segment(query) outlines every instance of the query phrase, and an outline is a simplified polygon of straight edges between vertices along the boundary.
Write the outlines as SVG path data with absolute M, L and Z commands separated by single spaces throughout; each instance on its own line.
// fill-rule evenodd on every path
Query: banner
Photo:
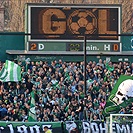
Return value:
M 4 121 L 0 121 L 0 133 L 44 133 L 43 128 L 45 126 L 47 126 L 52 132 L 53 133 L 63 133 L 62 130 L 61 122 L 11 122 L 13 121 L 8 122 Z
M 71 121 L 67 121 L 65 122 L 65 126 L 66 132 L 64 133 L 107 133 L 108 128 L 106 127 L 106 123 L 104 122 L 98 121 L 94 121 L 88 122 L 90 121 L 77 122 Z
M 64 127 L 63 127 L 61 122 L 35 122 L 37 123 L 31 122 L 12 122 L 0 121 L 0 133 L 44 133 L 43 128 L 45 126 L 47 126 L 51 131 L 52 129 L 52 133 L 108 133 L 110 131 L 109 127 L 109 123 L 107 123 L 99 121 L 82 121 L 84 122 L 75 121 L 77 122 L 71 121 L 64 122 Z M 133 122 L 132 120 L 128 121 L 128 122 L 124 120 L 123 122 L 121 121 L 113 121 L 112 126 L 112 131 L 116 133 L 132 133 L 133 131 Z
M 114 122 L 112 125 L 112 133 L 133 133 L 133 121 L 131 122 L 120 123 Z
M 133 76 L 121 75 L 114 87 L 106 103 L 105 108 L 103 114 L 105 117 L 111 115 L 109 114 L 114 114 L 119 113 L 119 111 L 123 108 L 127 107 L 129 105 L 133 102 Z
M 68 121 L 70 122 L 65 122 L 66 126 L 66 130 L 65 133 L 109 133 L 110 129 L 109 124 L 111 123 L 107 123 L 99 121 L 90 121 L 92 122 L 86 121 L 80 122 Z M 123 123 L 113 122 L 112 125 L 112 133 L 133 133 L 133 121 L 129 121 L 131 122 L 121 122 Z M 75 128 L 75 126 L 76 127 L 76 131 Z M 76 126 L 75 125 L 76 123 Z

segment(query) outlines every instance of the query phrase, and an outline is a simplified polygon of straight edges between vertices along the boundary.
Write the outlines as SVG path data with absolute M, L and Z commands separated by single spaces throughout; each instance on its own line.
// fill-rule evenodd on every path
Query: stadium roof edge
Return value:
M 10 55 L 52 55 L 50 56 L 55 55 L 84 55 L 84 51 L 80 51 L 76 52 L 74 51 L 70 51 L 68 54 L 68 51 L 53 51 L 55 52 L 51 51 L 34 51 L 20 50 L 6 50 L 6 53 Z M 93 52 L 87 51 L 87 53 L 85 54 L 90 55 L 116 55 L 116 53 L 114 52 L 102 52 L 104 53 L 100 52 L 96 52 L 92 51 Z M 122 51 L 121 53 L 117 53 L 117 55 L 133 55 L 133 51 Z

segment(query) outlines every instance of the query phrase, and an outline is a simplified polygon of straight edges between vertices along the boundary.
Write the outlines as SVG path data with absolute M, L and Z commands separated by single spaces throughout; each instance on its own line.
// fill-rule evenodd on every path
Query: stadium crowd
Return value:
M 133 63 L 131 64 L 127 62 L 123 62 L 113 63 L 110 61 L 107 66 L 106 60 L 99 59 L 99 62 L 91 61 L 87 62 L 86 71 L 86 78 L 87 82 L 86 91 L 86 97 L 84 94 L 84 62 L 64 62 L 60 59 L 61 60 L 54 60 L 49 63 L 44 61 L 34 62 L 27 62 L 24 64 L 20 60 L 18 63 L 22 69 L 21 75 L 22 75 L 22 82 L 10 82 L 0 83 L 0 120 L 7 121 L 24 121 L 22 122 L 28 121 L 28 111 L 30 106 L 31 92 L 34 91 L 35 93 L 36 109 L 37 121 L 44 122 L 58 121 L 75 120 L 84 120 L 84 106 L 86 106 L 86 113 L 88 121 L 95 120 L 102 120 L 100 121 L 106 120 L 102 114 L 108 97 L 115 84 L 119 78 L 121 74 L 129 75 L 133 75 Z M 119 113 L 132 113 L 133 111 L 132 105 L 124 108 Z M 0 70 L 2 67 L 3 63 L 0 63 Z M 88 98 L 85 103 L 84 97 Z

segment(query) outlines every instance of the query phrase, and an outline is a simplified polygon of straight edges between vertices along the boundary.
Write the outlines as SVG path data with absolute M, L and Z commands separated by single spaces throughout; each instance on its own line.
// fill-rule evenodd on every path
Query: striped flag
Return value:
M 28 120 L 29 122 L 33 122 L 36 121 L 36 117 L 35 104 L 35 98 L 34 91 L 32 91 L 31 94 L 31 100 L 29 113 Z
M 21 67 L 17 64 L 11 61 L 7 60 L 6 61 L 6 62 L 2 69 L 0 73 L 0 81 L 4 82 L 13 81 L 18 82 L 16 81 L 21 81 Z

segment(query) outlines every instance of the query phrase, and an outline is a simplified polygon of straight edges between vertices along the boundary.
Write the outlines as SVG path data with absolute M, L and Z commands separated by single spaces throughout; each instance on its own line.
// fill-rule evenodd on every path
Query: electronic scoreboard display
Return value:
M 28 49 L 32 51 L 39 49 L 37 48 L 36 48 L 40 41 L 42 45 L 45 41 L 45 44 L 51 42 L 61 42 L 65 43 L 64 47 L 66 47 L 64 51 L 83 51 L 83 40 L 83 36 L 86 35 L 87 37 L 87 42 L 120 42 L 120 36 L 117 35 L 120 34 L 121 28 L 121 6 L 119 5 L 64 5 L 40 4 L 35 4 L 31 3 L 27 4 L 27 14 L 26 33 L 31 34 L 27 37 L 26 41 L 28 42 L 27 50 Z

